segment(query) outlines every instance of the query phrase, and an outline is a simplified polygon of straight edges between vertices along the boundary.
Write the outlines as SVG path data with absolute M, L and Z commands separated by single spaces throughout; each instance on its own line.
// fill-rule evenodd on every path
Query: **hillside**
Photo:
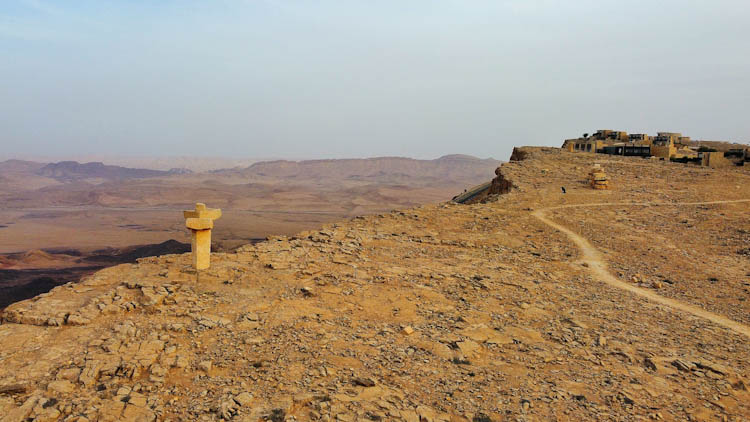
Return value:
M 36 174 L 46 164 L 29 161 L 17 160 L 7 160 L 0 162 L 0 197 L 10 194 L 14 194 L 30 190 L 35 190 L 60 183 L 56 180 Z
M 732 149 L 747 149 L 749 145 L 747 144 L 733 142 L 719 141 L 700 140 L 690 141 L 690 145 L 696 147 L 705 147 L 714 149 L 718 151 L 722 151 L 726 152 Z
M 472 205 L 442 203 L 361 217 L 213 255 L 211 269 L 197 274 L 191 269 L 189 255 L 167 255 L 105 269 L 78 283 L 57 287 L 48 294 L 9 306 L 2 314 L 0 329 L 0 413 L 8 420 L 177 420 L 492 421 L 515 420 L 747 420 L 750 416 L 750 268 L 746 251 L 750 222 L 750 173 L 747 168 L 713 169 L 636 158 L 567 153 L 551 148 L 524 148 L 498 170 L 495 193 Z M 587 172 L 596 161 L 610 177 L 611 191 L 589 189 Z
M 106 165 L 100 162 L 79 163 L 74 161 L 64 161 L 60 162 L 47 164 L 36 171 L 38 175 L 52 178 L 61 181 L 70 181 L 84 179 L 104 179 L 108 180 L 139 179 L 164 176 L 175 173 L 179 174 L 189 172 L 186 170 L 177 170 L 165 171 L 122 167 L 120 166 Z
M 239 157 L 213 157 L 202 154 L 197 156 L 146 155 L 142 156 L 129 154 L 125 155 L 101 154 L 74 154 L 70 155 L 44 156 L 27 155 L 23 158 L 29 161 L 43 162 L 76 161 L 80 163 L 101 162 L 106 165 L 125 167 L 167 171 L 177 168 L 189 169 L 193 172 L 205 172 L 213 170 L 247 166 L 258 161 L 263 161 L 259 158 Z
M 0 162 L 0 173 L 18 173 L 35 172 L 40 170 L 46 164 L 29 161 L 12 159 Z
M 32 250 L 19 253 L 0 254 L 0 310 L 13 303 L 45 293 L 55 287 L 66 283 L 79 281 L 80 279 L 106 267 L 123 263 L 135 262 L 139 258 L 172 253 L 182 253 L 190 251 L 190 244 L 181 243 L 171 239 L 162 243 L 146 245 L 136 245 L 123 248 L 108 248 L 89 251 L 67 248 L 53 248 L 45 250 Z
M 312 181 L 317 180 L 354 180 L 418 184 L 429 181 L 448 180 L 455 182 L 473 181 L 485 176 L 501 163 L 492 159 L 482 159 L 465 155 L 447 155 L 434 160 L 421 160 L 399 157 L 382 157 L 362 159 L 343 159 L 292 161 L 275 161 L 259 162 L 240 170 L 222 170 L 214 173 L 231 173 L 249 177 L 269 177 L 290 180 Z

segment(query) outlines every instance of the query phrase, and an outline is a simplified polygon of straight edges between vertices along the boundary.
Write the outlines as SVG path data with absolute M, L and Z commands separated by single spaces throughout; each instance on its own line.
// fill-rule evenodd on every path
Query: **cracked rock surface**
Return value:
M 68 284 L 3 310 L 0 338 L 0 421 L 138 421 L 173 420 L 303 421 L 704 420 L 747 420 L 750 416 L 750 338 L 691 315 L 598 282 L 579 261 L 579 251 L 567 237 L 532 216 L 533 209 L 610 202 L 686 202 L 750 198 L 750 173 L 744 169 L 714 170 L 649 160 L 567 153 L 554 149 L 528 148 L 524 160 L 502 165 L 502 177 L 514 184 L 510 192 L 470 206 L 445 203 L 356 218 L 290 237 L 277 237 L 224 254 L 213 254 L 211 269 L 195 273 L 188 254 L 157 257 L 105 269 L 76 284 Z M 672 298 L 687 301 L 744 324 L 750 311 L 750 266 L 745 249 L 750 231 L 750 203 L 700 208 L 573 208 L 550 211 L 549 217 L 588 238 L 602 253 L 614 274 Z M 610 177 L 611 191 L 589 190 L 586 175 L 593 162 L 601 163 Z M 701 281 L 718 273 L 716 282 Z

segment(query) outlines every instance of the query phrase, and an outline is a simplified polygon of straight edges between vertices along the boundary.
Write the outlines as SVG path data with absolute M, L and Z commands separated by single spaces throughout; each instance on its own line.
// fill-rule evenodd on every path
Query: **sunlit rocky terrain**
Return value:
M 470 205 L 442 202 L 346 218 L 319 227 L 213 254 L 211 269 L 195 273 L 188 254 L 169 254 L 111 267 L 5 309 L 0 327 L 0 413 L 8 420 L 319 420 L 342 421 L 663 420 L 746 420 L 750 415 L 750 322 L 750 267 L 746 251 L 750 217 L 750 174 L 745 168 L 709 169 L 648 159 L 567 153 L 554 148 L 522 148 L 498 170 L 493 186 L 504 187 Z M 608 174 L 610 190 L 592 190 L 586 177 L 595 162 Z
M 466 187 L 486 181 L 500 162 L 491 159 L 483 160 L 468 156 L 453 155 L 434 160 L 419 160 L 395 157 L 364 159 L 258 162 L 249 166 L 199 171 L 202 167 L 218 164 L 212 159 L 168 162 L 173 165 L 190 164 L 195 170 L 159 166 L 155 169 L 132 168 L 94 162 L 84 163 L 69 161 L 46 163 L 16 160 L 0 162 L 0 263 L 0 309 L 10 303 L 33 296 L 107 266 L 134 261 L 140 257 L 182 252 L 189 249 L 189 234 L 181 217 L 181 210 L 192 208 L 197 201 L 225 209 L 225 215 L 214 231 L 214 250 L 224 251 L 274 235 L 291 234 L 345 218 L 447 200 Z

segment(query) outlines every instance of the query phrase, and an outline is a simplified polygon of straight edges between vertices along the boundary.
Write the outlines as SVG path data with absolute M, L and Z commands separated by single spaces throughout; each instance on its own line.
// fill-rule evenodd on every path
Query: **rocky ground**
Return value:
M 663 295 L 691 303 L 750 325 L 750 237 L 750 203 L 733 203 L 731 204 L 683 205 L 609 206 L 595 211 L 585 208 L 558 210 L 554 213 L 558 222 L 568 221 L 574 229 L 604 251 L 614 273 L 622 280 L 647 288 L 655 289 Z
M 190 252 L 190 244 L 170 240 L 157 244 L 141 245 L 124 248 L 109 248 L 90 251 L 82 251 L 74 249 L 62 249 L 34 250 L 21 253 L 0 254 L 0 312 L 10 304 L 45 293 L 57 286 L 70 282 L 75 282 L 104 268 L 123 263 L 135 263 L 138 258 L 155 256 L 173 253 Z
M 567 153 L 554 149 L 525 149 L 525 159 L 503 165 L 499 174 L 513 185 L 511 192 L 474 205 L 440 204 L 354 219 L 290 237 L 279 237 L 226 254 L 213 254 L 212 269 L 196 274 L 187 255 L 169 255 L 105 269 L 76 284 L 66 284 L 36 298 L 7 307 L 0 326 L 0 412 L 4 420 L 247 420 L 418 421 L 587 420 L 747 420 L 750 416 L 750 338 L 741 332 L 747 313 L 748 256 L 735 251 L 747 246 L 747 203 L 682 206 L 675 203 L 750 199 L 750 173 L 741 169 L 711 170 L 650 160 Z M 569 237 L 534 215 L 539 211 L 589 240 L 602 254 L 614 275 L 626 280 L 638 273 L 637 288 L 691 303 L 736 321 L 741 328 L 727 327 L 600 281 Z M 593 161 L 600 163 L 611 177 L 612 191 L 593 191 L 586 186 L 586 176 Z M 592 204 L 670 202 L 671 207 L 596 205 Z M 704 282 L 708 273 L 715 274 L 716 282 Z

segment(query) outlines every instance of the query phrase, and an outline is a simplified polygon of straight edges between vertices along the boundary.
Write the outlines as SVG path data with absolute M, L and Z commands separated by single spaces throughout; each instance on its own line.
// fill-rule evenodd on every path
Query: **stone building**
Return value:
M 653 139 L 651 147 L 651 155 L 663 159 L 668 159 L 675 155 L 677 151 L 677 148 L 674 141 L 679 138 L 680 134 L 659 132 L 657 136 Z
M 562 149 L 572 152 L 593 152 L 591 153 L 603 152 L 604 148 L 619 142 L 628 142 L 629 138 L 627 133 L 623 131 L 618 131 L 607 129 L 600 129 L 589 137 L 583 137 L 572 139 L 566 139 L 563 144 Z
M 566 139 L 563 144 L 562 149 L 572 152 L 585 152 L 627 156 L 654 157 L 664 160 L 672 160 L 687 163 L 689 162 L 711 167 L 722 167 L 733 164 L 738 165 L 743 165 L 750 160 L 750 149 L 740 148 L 731 149 L 725 153 L 717 154 L 700 153 L 695 146 L 691 146 L 691 138 L 678 132 L 659 132 L 654 136 L 642 133 L 629 134 L 624 131 L 618 131 L 607 129 L 600 129 L 590 136 L 571 139 Z
M 575 150 L 575 145 L 578 140 L 579 142 L 579 138 L 574 138 L 576 139 L 566 139 L 563 144 L 561 148 L 562 149 L 570 152 L 574 152 Z
M 734 165 L 734 163 L 726 158 L 724 152 L 715 151 L 715 152 L 701 152 L 701 165 L 706 167 L 717 168 L 729 167 Z
M 646 134 L 629 134 L 628 137 L 629 137 L 629 141 L 633 144 L 642 145 L 648 145 L 650 146 L 652 142 L 652 137 Z
M 568 141 L 574 141 L 569 143 L 567 148 L 565 148 L 572 152 L 589 152 L 596 153 L 604 147 L 605 143 L 603 140 L 594 139 L 595 138 L 591 137 L 587 138 L 581 138 Z

